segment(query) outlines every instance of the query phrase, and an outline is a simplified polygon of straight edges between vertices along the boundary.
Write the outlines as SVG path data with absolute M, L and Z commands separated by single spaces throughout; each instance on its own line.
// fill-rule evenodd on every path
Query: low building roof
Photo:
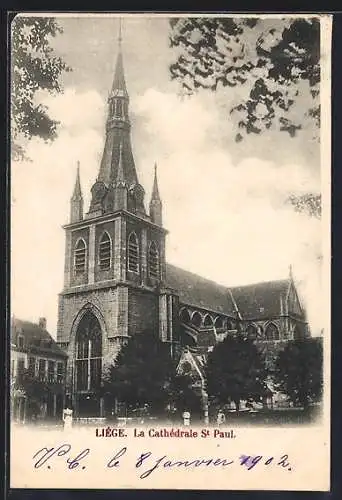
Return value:
M 53 338 L 46 329 L 41 328 L 39 325 L 31 322 L 15 318 L 12 320 L 11 337 L 11 341 L 18 349 L 18 340 L 17 342 L 18 335 L 22 335 L 24 338 L 24 346 L 23 350 L 27 352 L 32 352 L 57 355 L 62 357 L 67 357 L 67 354 L 61 349 Z

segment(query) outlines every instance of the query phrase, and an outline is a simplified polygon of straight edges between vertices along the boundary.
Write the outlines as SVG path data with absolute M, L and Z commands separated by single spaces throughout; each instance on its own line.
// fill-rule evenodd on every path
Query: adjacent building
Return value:
M 33 419 L 48 419 L 52 420 L 61 418 L 64 405 L 66 359 L 67 355 L 57 344 L 46 329 L 46 318 L 40 318 L 37 324 L 12 317 L 11 329 L 11 414 L 14 421 L 23 422 Z

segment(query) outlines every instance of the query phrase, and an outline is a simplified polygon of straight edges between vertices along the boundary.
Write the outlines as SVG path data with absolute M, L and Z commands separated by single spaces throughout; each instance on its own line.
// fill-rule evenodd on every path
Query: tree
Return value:
M 321 210 L 322 212 L 321 203 L 321 195 L 312 193 L 306 193 L 302 195 L 295 195 L 293 194 L 288 197 L 287 203 L 293 207 L 295 211 L 300 213 L 304 213 L 311 217 L 315 217 L 320 220 L 321 216 Z
M 46 399 L 49 393 L 49 388 L 48 384 L 43 381 L 39 380 L 32 375 L 29 370 L 25 369 L 20 374 L 16 383 L 15 389 L 22 391 L 25 395 L 27 403 L 27 417 L 37 416 L 39 414 L 40 410 L 41 403 Z
M 186 93 L 192 94 L 199 88 L 209 89 L 215 91 L 220 87 L 245 87 L 248 95 L 230 109 L 231 113 L 238 113 L 239 118 L 238 123 L 239 130 L 236 135 L 236 142 L 242 141 L 245 133 L 259 134 L 272 126 L 287 132 L 293 137 L 302 126 L 303 115 L 318 127 L 320 123 L 319 88 L 320 76 L 320 24 L 318 18 L 287 19 L 267 21 L 256 18 L 235 19 L 231 18 L 218 17 L 216 18 L 171 18 L 170 23 L 171 29 L 170 44 L 175 50 L 177 59 L 170 67 L 171 78 L 179 81 Z M 290 112 L 293 108 L 298 111 L 292 117 Z M 307 89 L 308 97 L 301 99 Z
M 123 346 L 116 359 L 114 364 L 110 366 L 104 382 L 104 388 L 105 392 L 113 397 L 125 402 L 130 409 L 143 406 L 148 405 L 152 412 L 156 414 L 162 413 L 170 398 L 170 391 L 171 381 L 175 371 L 174 363 L 169 352 L 169 346 L 161 341 L 156 332 L 145 331 L 140 334 L 136 335 L 128 340 L 127 344 Z
M 288 395 L 291 401 L 296 405 L 307 407 L 310 402 L 318 401 L 322 398 L 323 382 L 323 351 L 321 339 L 317 338 L 306 339 L 290 341 L 286 346 L 284 350 L 279 353 L 276 361 L 275 370 L 275 382 L 278 389 Z
M 169 403 L 176 407 L 179 416 L 185 410 L 190 411 L 192 415 L 194 414 L 200 415 L 202 411 L 202 399 L 200 394 L 195 392 L 193 385 L 196 381 L 192 376 L 188 375 L 179 375 L 175 374 L 171 376 L 169 391 Z
M 17 160 L 25 158 L 25 149 L 21 143 L 23 139 L 29 139 L 33 137 L 39 137 L 45 140 L 52 140 L 56 137 L 58 122 L 49 117 L 47 107 L 36 101 L 37 93 L 41 91 L 46 91 L 53 95 L 62 91 L 60 77 L 64 71 L 70 71 L 70 69 L 60 57 L 56 57 L 50 44 L 52 38 L 63 31 L 54 18 L 44 17 L 32 17 L 16 16 L 12 23 L 11 44 L 11 112 L 12 157 Z
M 206 382 L 208 395 L 211 400 L 215 400 L 220 404 L 226 404 L 233 400 L 238 411 L 242 400 L 250 399 L 259 400 L 266 394 L 265 379 L 266 381 L 266 373 L 264 361 L 258 349 L 253 341 L 241 335 L 228 336 L 214 347 L 213 351 L 209 354 L 206 369 Z

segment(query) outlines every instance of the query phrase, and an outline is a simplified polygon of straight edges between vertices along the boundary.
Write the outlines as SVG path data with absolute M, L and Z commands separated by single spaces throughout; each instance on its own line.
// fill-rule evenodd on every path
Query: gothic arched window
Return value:
M 204 319 L 204 323 L 203 321 L 204 326 L 208 327 L 213 326 L 213 321 L 210 315 L 208 314 L 207 314 Z
M 101 237 L 99 244 L 99 264 L 100 270 L 106 270 L 110 268 L 111 264 L 111 241 L 110 237 L 107 232 L 104 232 L 102 236 Z
M 159 276 L 159 252 L 158 247 L 155 241 L 151 241 L 149 248 L 148 259 L 148 267 L 150 276 L 154 278 L 158 278 Z
M 199 312 L 195 311 L 192 316 L 191 321 L 194 325 L 198 327 L 201 326 L 202 320 L 201 314 Z
M 88 310 L 81 320 L 76 333 L 75 369 L 75 383 L 77 391 L 94 391 L 100 388 L 102 367 L 102 334 L 99 322 L 93 313 Z
M 183 308 L 180 312 L 180 318 L 181 322 L 186 324 L 190 323 L 190 315 L 187 309 L 185 308 Z
M 256 339 L 257 335 L 257 329 L 255 325 L 251 324 L 250 323 L 247 327 L 246 331 L 249 338 L 253 340 Z
M 86 266 L 86 245 L 83 239 L 81 237 L 77 242 L 75 246 L 74 255 L 74 266 L 76 274 L 81 274 L 81 273 L 85 272 Z
M 265 336 L 266 340 L 279 340 L 280 338 L 280 336 L 279 331 L 277 327 L 274 323 L 270 323 L 266 328 L 265 332 Z
M 221 318 L 220 316 L 215 319 L 215 328 L 219 329 L 223 328 L 223 321 L 222 316 Z
M 137 236 L 135 232 L 131 232 L 129 236 L 128 241 L 128 270 L 131 271 L 138 273 L 140 268 L 139 257 L 139 241 Z

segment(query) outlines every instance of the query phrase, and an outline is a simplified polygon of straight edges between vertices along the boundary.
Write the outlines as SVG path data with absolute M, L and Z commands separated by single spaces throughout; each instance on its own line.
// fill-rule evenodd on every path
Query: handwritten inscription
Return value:
M 149 477 L 158 470 L 170 470 L 182 468 L 187 470 L 204 468 L 209 469 L 222 468 L 243 467 L 245 471 L 250 471 L 257 467 L 263 467 L 268 468 L 279 467 L 286 471 L 291 472 L 293 469 L 288 454 L 279 455 L 278 457 L 273 456 L 253 455 L 243 454 L 237 457 L 208 457 L 174 458 L 167 455 L 157 456 L 150 451 L 143 451 L 134 458 L 130 457 L 131 464 L 137 471 L 139 478 L 143 480 Z M 65 443 L 55 447 L 44 447 L 38 450 L 33 456 L 33 468 L 38 469 L 44 467 L 50 469 L 57 464 L 57 460 L 68 470 L 85 470 L 88 464 L 87 460 L 92 453 L 89 447 L 79 451 L 73 451 L 70 444 Z M 104 469 L 118 470 L 123 465 L 127 465 L 128 460 L 127 453 L 127 447 L 122 447 L 116 451 L 109 457 L 102 457 Z

